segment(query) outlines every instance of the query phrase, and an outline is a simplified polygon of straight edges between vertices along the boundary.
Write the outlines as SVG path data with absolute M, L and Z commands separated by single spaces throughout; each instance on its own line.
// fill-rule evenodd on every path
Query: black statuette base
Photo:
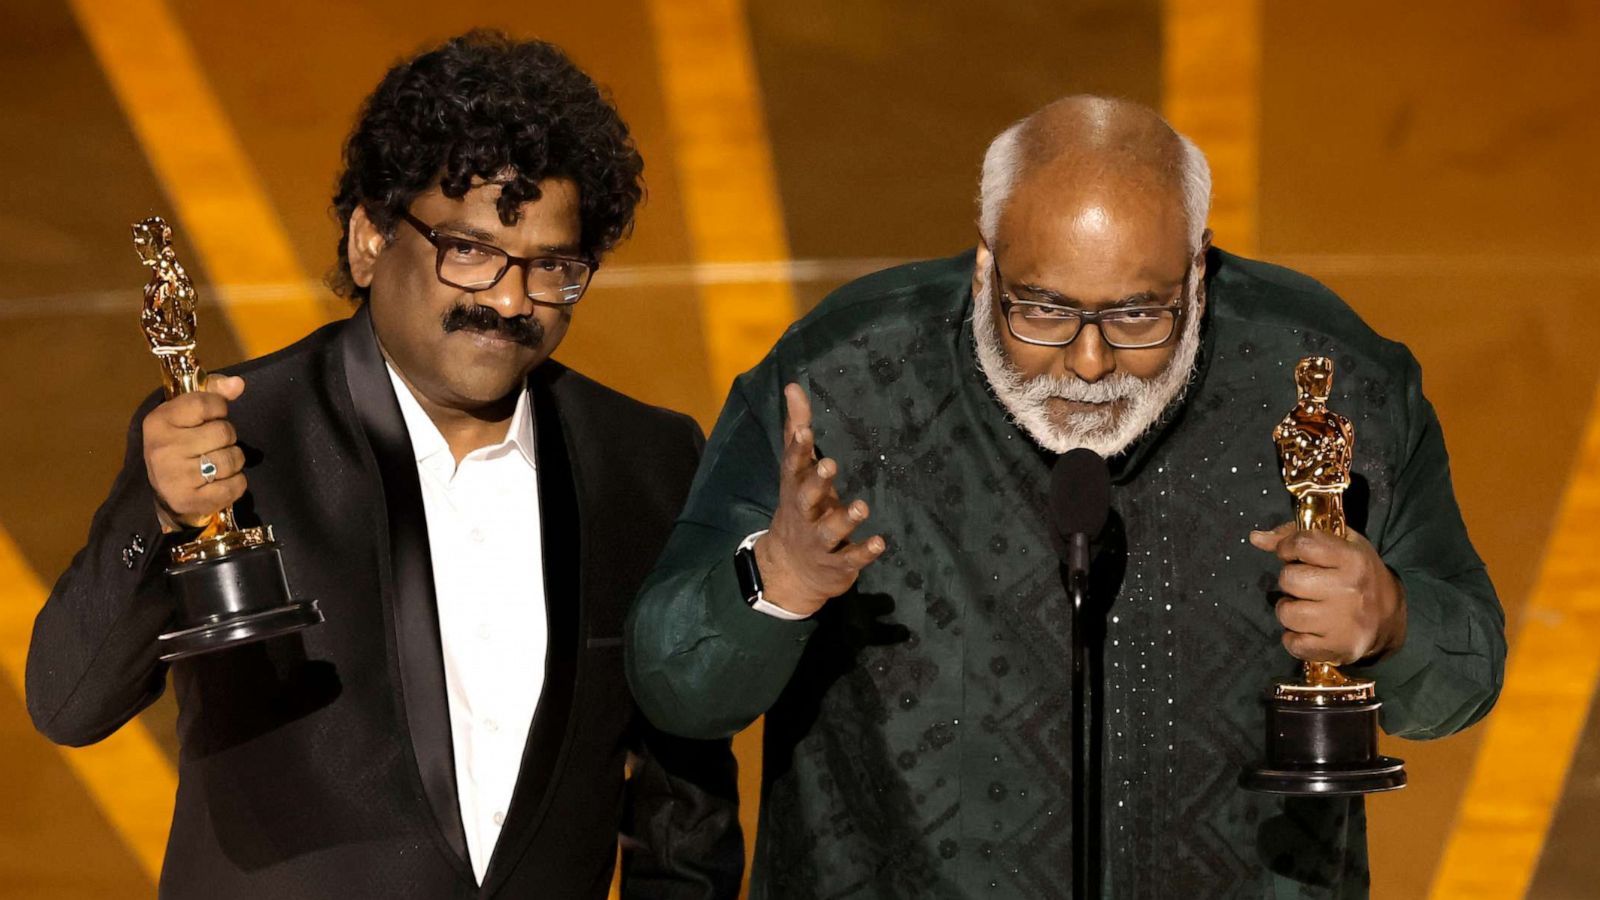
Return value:
M 246 549 L 217 558 L 180 565 L 166 571 L 168 583 L 184 615 L 181 628 L 161 635 L 157 644 L 161 659 L 168 662 L 293 632 L 324 621 L 315 601 L 295 601 L 290 594 L 278 547 L 270 545 Z
M 1252 791 L 1290 795 L 1353 795 L 1395 790 L 1407 785 L 1403 760 L 1379 755 L 1377 745 L 1379 701 L 1338 702 L 1322 706 L 1267 696 L 1266 759 L 1260 766 L 1245 770 L 1240 779 L 1241 786 Z

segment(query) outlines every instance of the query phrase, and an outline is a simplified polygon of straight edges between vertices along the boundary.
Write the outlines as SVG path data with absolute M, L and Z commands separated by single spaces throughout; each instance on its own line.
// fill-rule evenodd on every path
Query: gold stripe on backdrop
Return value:
M 310 284 L 293 251 L 285 231 L 175 15 L 164 0 L 73 0 L 72 8 L 177 216 L 179 253 L 192 246 L 217 288 L 212 297 L 227 315 L 246 358 L 262 355 L 294 342 L 330 319 L 329 310 L 313 291 L 293 294 L 269 306 L 231 305 L 225 285 Z
M 790 253 L 745 9 L 742 0 L 650 0 L 649 5 L 678 180 L 694 263 L 786 263 Z M 713 396 L 724 397 L 735 376 L 758 362 L 797 314 L 793 286 L 787 278 L 753 283 L 700 283 L 697 288 Z M 740 767 L 739 784 L 747 860 L 752 858 L 759 810 L 762 724 L 760 719 L 733 740 Z
M 1600 553 L 1596 553 L 1596 523 L 1600 523 L 1600 397 L 1596 395 L 1542 564 L 1513 643 L 1504 688 L 1496 708 L 1484 723 L 1485 732 L 1455 825 L 1431 889 L 1431 900 L 1516 900 L 1526 895 L 1582 732 L 1600 671 Z
M 1176 129 L 1190 138 L 1206 153 L 1212 171 L 1213 200 L 1209 223 L 1219 246 L 1246 256 L 1258 251 L 1258 218 L 1261 40 L 1261 0 L 1165 0 L 1163 7 L 1162 102 L 1164 115 Z
M 740 0 L 650 0 L 649 4 L 687 229 L 696 263 L 786 263 L 790 254 L 744 6 Z M 791 283 L 779 279 L 761 283 L 699 285 L 698 294 L 714 395 L 722 397 L 736 375 L 758 362 L 797 312 Z
M 290 284 L 306 286 L 270 304 L 230 304 L 226 288 L 212 291 L 246 356 L 259 356 L 293 342 L 327 320 L 328 315 L 293 253 L 286 234 L 175 16 L 163 0 L 73 0 L 72 8 L 146 156 L 176 212 L 180 248 L 187 245 L 214 282 L 222 284 Z M 128 725 L 94 747 L 61 752 L 153 880 L 159 876 L 175 799 L 176 777 L 169 762 L 144 726 Z M 0 547 L 0 582 L 6 592 L 3 651 L 8 674 L 20 683 L 32 612 L 41 606 L 46 593 L 8 539 Z
M 106 818 L 133 853 L 154 884 L 159 875 L 175 801 L 176 778 L 160 747 L 144 727 L 125 727 L 93 746 L 76 749 L 62 748 L 60 752 L 78 780 L 88 789 Z M 34 615 L 42 606 L 48 593 L 9 535 L 0 528 L 0 666 L 20 697 L 24 692 L 25 661 Z

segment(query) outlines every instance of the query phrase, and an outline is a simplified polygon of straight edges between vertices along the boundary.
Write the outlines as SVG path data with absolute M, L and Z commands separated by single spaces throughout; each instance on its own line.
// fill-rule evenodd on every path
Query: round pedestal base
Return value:
M 1383 792 L 1403 788 L 1407 782 L 1403 760 L 1381 756 L 1374 759 L 1371 765 L 1344 769 L 1314 768 L 1295 768 L 1279 769 L 1260 767 L 1245 770 L 1240 779 L 1241 786 L 1251 791 L 1284 795 L 1350 795 Z
M 1249 790 L 1282 795 L 1354 795 L 1394 790 L 1406 786 L 1403 761 L 1378 754 L 1379 700 L 1370 699 L 1288 698 L 1274 694 L 1265 698 L 1265 760 L 1241 773 L 1240 785 Z
M 179 565 L 166 571 L 168 584 L 183 613 L 183 623 L 177 630 L 161 635 L 157 641 L 161 660 L 168 662 L 289 633 L 324 621 L 315 601 L 297 601 L 291 596 L 278 547 L 269 543 Z
M 290 633 L 323 622 L 324 617 L 313 601 L 295 602 L 285 606 L 260 612 L 242 614 L 160 635 L 158 645 L 161 661 L 168 662 Z

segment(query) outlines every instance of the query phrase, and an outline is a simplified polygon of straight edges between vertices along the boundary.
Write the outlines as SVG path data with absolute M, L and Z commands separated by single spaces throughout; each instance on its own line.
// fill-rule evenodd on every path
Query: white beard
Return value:
M 1184 317 L 1183 329 L 1175 352 L 1162 372 L 1147 380 L 1119 371 L 1091 384 L 1073 376 L 1042 376 L 1028 381 L 1007 358 L 997 329 L 989 269 L 978 272 L 972 323 L 979 367 L 1013 422 L 1044 449 L 1060 454 L 1084 447 L 1108 459 L 1123 452 L 1159 422 L 1164 412 L 1181 399 L 1191 379 L 1199 350 L 1200 317 L 1192 307 Z M 1052 399 L 1104 404 L 1103 409 L 1067 415 L 1065 423 L 1054 422 L 1046 405 Z M 1194 271 L 1184 292 L 1190 303 L 1197 295 L 1200 272 Z

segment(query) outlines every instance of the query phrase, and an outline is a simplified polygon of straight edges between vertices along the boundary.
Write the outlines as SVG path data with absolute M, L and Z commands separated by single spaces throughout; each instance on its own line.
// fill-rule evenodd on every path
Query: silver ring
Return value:
M 200 473 L 206 484 L 210 484 L 215 480 L 218 470 L 214 463 L 206 456 L 202 455 L 200 458 L 199 469 Z

